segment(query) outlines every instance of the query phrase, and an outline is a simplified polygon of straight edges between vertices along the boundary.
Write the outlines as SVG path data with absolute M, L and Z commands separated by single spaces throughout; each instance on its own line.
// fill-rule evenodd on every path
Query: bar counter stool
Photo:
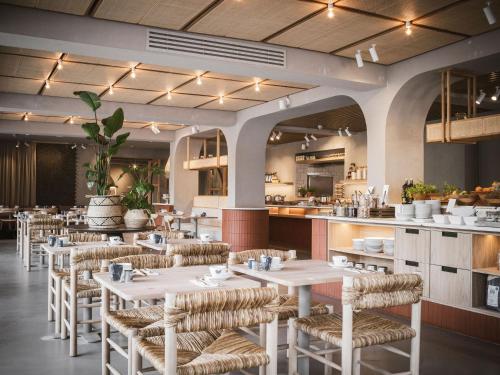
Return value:
M 267 374 L 277 374 L 277 353 L 276 348 L 277 332 L 277 318 L 273 308 L 277 302 L 278 294 L 274 288 L 244 288 L 240 289 L 221 289 L 178 294 L 168 292 L 165 297 L 164 328 L 164 336 L 138 337 L 133 342 L 141 356 L 149 361 L 158 372 L 167 375 L 221 374 L 232 371 L 239 371 L 245 374 L 249 374 L 245 369 L 257 367 L 266 369 Z M 262 324 L 266 324 L 269 337 L 266 348 L 251 342 L 233 330 L 244 327 Z M 142 366 L 136 369 L 136 362 L 134 361 L 134 375 L 143 373 Z
M 297 375 L 297 359 L 298 353 L 314 359 L 325 365 L 325 374 L 328 367 L 341 371 L 342 375 L 359 375 L 361 365 L 379 373 L 390 374 L 392 373 L 361 360 L 361 348 L 377 345 L 390 352 L 410 359 L 410 371 L 397 373 L 415 375 L 419 373 L 421 315 L 421 300 L 423 283 L 420 275 L 414 274 L 397 274 L 360 277 L 343 277 L 342 299 L 343 311 L 341 316 L 333 314 L 295 319 L 291 318 L 289 334 L 290 339 L 289 360 L 289 375 Z M 412 303 L 411 326 L 407 325 L 364 312 L 364 310 L 393 307 Z M 297 331 L 303 331 L 309 335 L 320 339 L 337 348 L 322 350 L 315 353 L 307 348 L 300 348 L 297 344 Z M 386 344 L 405 340 L 411 340 L 411 354 Z M 331 357 L 332 353 L 341 350 L 341 365 L 333 362 Z
M 93 308 L 97 308 L 101 305 L 99 301 L 93 302 L 93 299 L 101 298 L 101 289 L 99 284 L 87 275 L 83 278 L 78 275 L 81 273 L 90 274 L 91 272 L 100 271 L 101 267 L 102 261 L 128 255 L 137 255 L 143 253 L 143 248 L 136 246 L 103 246 L 92 248 L 72 249 L 70 257 L 70 277 L 63 280 L 62 295 L 62 302 L 61 338 L 67 338 L 67 330 L 69 330 L 70 342 L 70 356 L 77 356 L 77 326 L 80 324 L 90 325 L 101 322 L 99 319 L 94 320 L 90 319 L 78 320 L 78 309 L 86 309 L 89 313 Z M 81 299 L 86 299 L 83 303 L 77 302 Z

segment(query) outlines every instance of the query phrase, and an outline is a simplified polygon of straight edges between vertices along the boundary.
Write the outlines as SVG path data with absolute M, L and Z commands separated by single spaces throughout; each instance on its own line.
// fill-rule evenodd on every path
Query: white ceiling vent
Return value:
M 286 65 L 286 54 L 284 49 L 265 47 L 258 47 L 249 43 L 232 42 L 220 39 L 191 34 L 159 30 L 154 30 L 150 29 L 148 32 L 147 49 L 157 51 L 169 52 L 199 56 L 211 57 L 221 59 L 283 67 Z

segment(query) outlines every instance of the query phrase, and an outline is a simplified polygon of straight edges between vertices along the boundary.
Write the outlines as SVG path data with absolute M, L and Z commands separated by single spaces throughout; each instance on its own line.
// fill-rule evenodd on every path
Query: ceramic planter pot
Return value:
M 422 193 L 417 193 L 413 194 L 413 199 L 416 200 L 425 200 L 427 199 L 427 195 Z
M 123 222 L 121 199 L 120 195 L 105 195 L 101 196 L 95 195 L 97 196 L 91 196 L 88 208 L 87 217 L 89 228 L 104 228 L 111 229 L 119 227 Z
M 127 228 L 138 229 L 144 228 L 147 224 L 149 218 L 145 210 L 141 209 L 130 209 L 132 210 L 128 210 L 124 217 L 125 224 Z

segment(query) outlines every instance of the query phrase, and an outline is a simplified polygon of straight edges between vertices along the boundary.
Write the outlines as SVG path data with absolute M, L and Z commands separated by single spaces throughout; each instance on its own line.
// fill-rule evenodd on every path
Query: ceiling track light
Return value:
M 196 134 L 200 132 L 200 129 L 198 125 L 194 125 L 196 126 L 192 126 L 191 130 L 192 134 Z
M 29 117 L 28 113 L 26 113 L 23 118 L 24 121 L 29 121 Z
M 310 137 L 312 140 L 317 141 L 318 140 L 316 136 L 313 134 L 311 134 Z
M 310 140 L 307 134 L 304 136 L 304 138 L 307 144 L 308 143 L 310 142 Z
M 281 131 L 278 131 L 278 133 L 275 138 L 279 141 L 281 138 L 283 134 Z
M 20 141 L 17 141 L 17 143 L 15 147 L 18 148 L 20 148 Z
M 342 131 L 342 130 L 340 127 L 338 130 L 338 136 L 341 137 L 343 136 Z
M 273 131 L 271 134 L 270 139 L 271 142 L 274 142 L 276 138 L 277 134 Z
M 28 148 L 29 146 L 30 148 L 30 145 L 26 140 L 24 143 L 24 146 Z
M 307 146 L 304 142 L 302 145 L 301 143 L 301 148 L 302 150 L 306 150 L 307 148 Z
M 131 70 L 131 78 L 135 79 L 136 78 L 136 74 L 135 67 L 132 67 Z
M 72 145 L 71 148 L 73 150 L 77 148 L 78 146 L 76 143 Z
M 48 79 L 46 80 L 45 81 L 45 89 L 50 89 L 50 83 Z
M 197 86 L 198 85 L 202 85 L 202 80 L 201 75 L 198 75 L 196 79 Z
M 481 88 L 480 93 L 476 100 L 476 104 L 479 105 L 481 104 L 484 99 L 486 95 L 486 93 Z
M 87 145 L 81 144 L 81 149 L 86 150 L 87 147 L 85 146 Z
M 323 125 L 319 124 L 318 123 L 317 128 L 318 130 L 322 130 L 323 129 Z
M 412 25 L 411 21 L 406 21 L 405 24 L 405 31 L 406 35 L 411 35 L 412 33 Z
M 379 61 L 379 57 L 377 52 L 376 49 L 376 44 L 372 44 L 372 45 L 369 49 L 369 51 L 371 58 L 373 62 L 377 62 Z
M 491 7 L 491 3 L 490 2 L 486 2 L 486 6 L 483 8 L 483 12 L 489 24 L 492 25 L 496 23 L 496 17 Z
M 152 132 L 156 135 L 158 135 L 160 132 L 160 130 L 155 122 L 152 122 L 150 127 Z
M 364 65 L 360 50 L 357 50 L 355 57 L 358 68 L 362 68 Z
M 61 59 L 58 59 L 57 62 L 57 68 L 58 70 L 62 70 L 63 68 L 63 64 Z
M 167 99 L 167 100 L 171 100 L 172 98 L 172 96 L 171 91 L 167 91 L 167 97 L 166 95 Z
M 496 86 L 496 90 L 494 94 L 491 96 L 491 100 L 496 101 L 497 101 L 499 96 L 500 96 L 500 87 L 498 86 Z
M 222 104 L 220 105 L 224 104 L 224 96 L 222 95 L 219 97 L 219 101 L 218 99 L 219 104 Z
M 329 0 L 328 2 L 327 9 L 327 14 L 328 18 L 333 18 L 335 16 L 334 11 L 334 7 L 333 0 Z
M 109 87 L 109 95 L 113 95 L 114 91 L 113 92 L 113 87 L 111 84 Z
M 74 124 L 74 120 L 73 116 L 70 116 L 69 122 L 70 124 Z
M 352 134 L 349 130 L 349 127 L 347 127 L 345 128 L 345 132 L 349 138 L 350 136 L 351 138 Z
M 255 90 L 256 92 L 260 92 L 260 84 L 257 80 L 255 83 Z

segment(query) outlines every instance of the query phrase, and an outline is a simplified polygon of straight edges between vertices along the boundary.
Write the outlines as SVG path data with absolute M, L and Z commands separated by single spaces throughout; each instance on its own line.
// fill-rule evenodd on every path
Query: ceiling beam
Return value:
M 219 59 L 211 57 L 153 51 L 146 48 L 147 32 L 150 28 L 145 26 L 46 11 L 37 9 L 0 5 L 0 45 L 4 46 L 62 52 L 115 60 L 132 61 L 186 69 L 212 71 L 221 73 L 288 81 L 316 85 L 327 85 L 352 89 L 367 90 L 384 86 L 386 82 L 386 67 L 374 64 L 368 64 L 361 70 L 349 59 L 317 52 L 281 46 L 286 52 L 286 68 Z M 269 45 L 259 42 L 244 42 L 260 47 Z M 233 39 L 213 37 L 226 41 Z
M 218 126 L 223 127 L 233 125 L 236 121 L 236 115 L 234 112 L 214 110 L 173 107 L 102 101 L 102 105 L 97 114 L 102 118 L 109 116 L 115 111 L 117 107 L 121 107 L 124 111 L 126 120 L 133 122 L 149 122 L 170 123 L 184 125 L 197 125 Z M 7 112 L 32 112 L 33 114 L 67 116 L 76 116 L 87 118 L 91 116 L 91 111 L 82 101 L 76 98 L 68 98 L 10 93 L 0 93 L 0 111 Z

